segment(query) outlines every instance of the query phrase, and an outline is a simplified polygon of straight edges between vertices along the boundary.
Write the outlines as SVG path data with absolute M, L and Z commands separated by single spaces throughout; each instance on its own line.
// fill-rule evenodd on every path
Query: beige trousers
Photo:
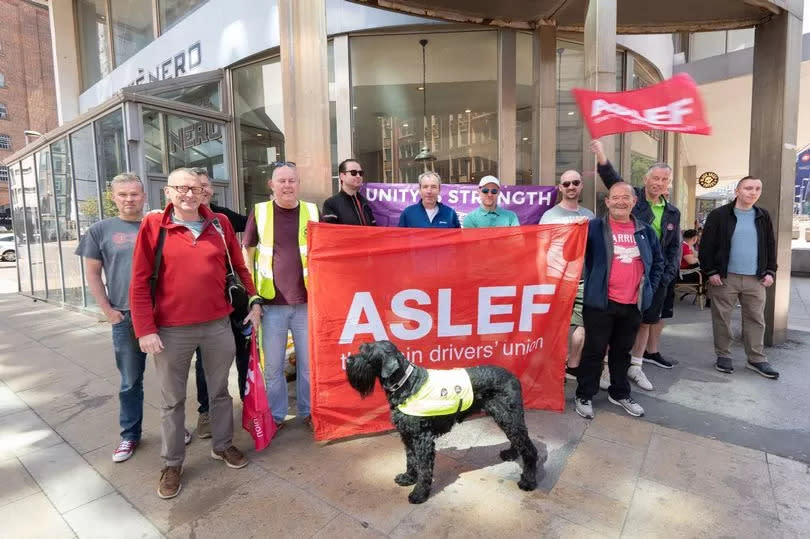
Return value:
M 163 351 L 155 355 L 155 366 L 161 388 L 163 402 L 161 408 L 162 449 L 161 454 L 165 466 L 181 466 L 185 456 L 184 434 L 185 430 L 185 410 L 186 390 L 191 360 L 196 348 L 200 346 L 210 405 L 209 409 L 213 449 L 221 452 L 232 445 L 233 427 L 233 405 L 228 389 L 228 374 L 235 355 L 235 345 L 228 316 L 214 321 L 192 325 L 160 328 L 158 334 L 164 346 Z
M 730 273 L 721 286 L 706 285 L 711 301 L 712 323 L 716 357 L 732 358 L 730 348 L 732 343 L 731 316 L 738 302 L 741 306 L 743 343 L 748 361 L 754 363 L 767 361 L 764 351 L 764 338 L 765 324 L 764 311 L 766 294 L 765 288 L 755 276 L 734 274 Z

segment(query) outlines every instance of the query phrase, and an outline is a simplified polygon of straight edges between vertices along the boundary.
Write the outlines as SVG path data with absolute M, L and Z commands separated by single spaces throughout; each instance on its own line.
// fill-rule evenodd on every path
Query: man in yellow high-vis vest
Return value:
M 247 263 L 251 266 L 256 289 L 263 302 L 262 343 L 265 365 L 265 383 L 272 415 L 277 425 L 282 426 L 288 411 L 288 395 L 284 367 L 288 330 L 292 333 L 296 357 L 296 399 L 298 416 L 311 426 L 307 299 L 307 240 L 306 233 L 308 221 L 319 221 L 317 205 L 298 200 L 300 179 L 295 164 L 290 162 L 282 162 L 275 165 L 268 185 L 273 195 L 273 200 L 256 204 L 245 229 L 243 244 L 247 251 Z

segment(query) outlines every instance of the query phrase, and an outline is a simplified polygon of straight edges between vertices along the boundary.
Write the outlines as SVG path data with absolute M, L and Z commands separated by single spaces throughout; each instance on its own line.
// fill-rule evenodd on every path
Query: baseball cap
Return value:
M 479 184 L 478 183 L 479 188 L 484 186 L 490 183 L 493 183 L 500 187 L 500 183 L 498 179 L 495 177 L 491 175 L 487 175 L 480 179 Z

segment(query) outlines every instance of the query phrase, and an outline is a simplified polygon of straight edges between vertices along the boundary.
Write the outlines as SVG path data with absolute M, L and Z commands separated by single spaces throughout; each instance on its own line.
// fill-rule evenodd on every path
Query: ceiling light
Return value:
M 402 126 L 404 128 L 406 128 L 410 125 L 407 123 L 403 123 Z
M 257 138 L 258 137 L 262 137 L 264 135 L 261 133 L 256 133 Z
M 424 86 L 420 86 L 416 89 L 419 91 L 423 91 L 424 90 Z
M 471 111 L 471 109 L 465 109 L 464 113 L 465 112 L 466 113 L 470 113 Z
M 568 112 L 567 114 L 570 116 L 574 115 L 574 112 L 572 111 Z
M 523 137 L 522 139 L 523 141 L 527 141 L 530 139 L 527 137 Z
M 357 110 L 358 108 L 358 106 L 353 106 L 352 108 L 353 110 Z
M 430 162 L 436 160 L 436 156 L 430 151 L 427 141 L 424 139 L 419 153 L 414 158 L 415 161 L 420 162 Z M 423 79 L 423 85 L 418 89 L 424 90 L 426 86 L 426 45 L 428 44 L 428 40 L 422 38 L 419 42 L 422 49 Z M 427 129 L 427 114 L 426 112 L 427 104 L 426 90 L 423 93 L 423 127 L 422 131 L 424 136 Z

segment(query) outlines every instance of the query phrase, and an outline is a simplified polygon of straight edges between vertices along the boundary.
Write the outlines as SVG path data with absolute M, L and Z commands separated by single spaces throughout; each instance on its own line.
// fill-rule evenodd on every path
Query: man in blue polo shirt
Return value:
M 500 188 L 500 184 L 498 179 L 490 174 L 482 178 L 479 183 L 479 190 L 481 205 L 475 210 L 466 216 L 463 223 L 464 228 L 477 228 L 511 226 L 519 226 L 518 216 L 512 211 L 497 207 L 498 195 Z
M 454 209 L 438 201 L 441 182 L 439 175 L 432 171 L 425 171 L 418 178 L 421 201 L 405 208 L 401 214 L 399 222 L 399 227 L 424 228 L 461 228 L 460 221 Z

